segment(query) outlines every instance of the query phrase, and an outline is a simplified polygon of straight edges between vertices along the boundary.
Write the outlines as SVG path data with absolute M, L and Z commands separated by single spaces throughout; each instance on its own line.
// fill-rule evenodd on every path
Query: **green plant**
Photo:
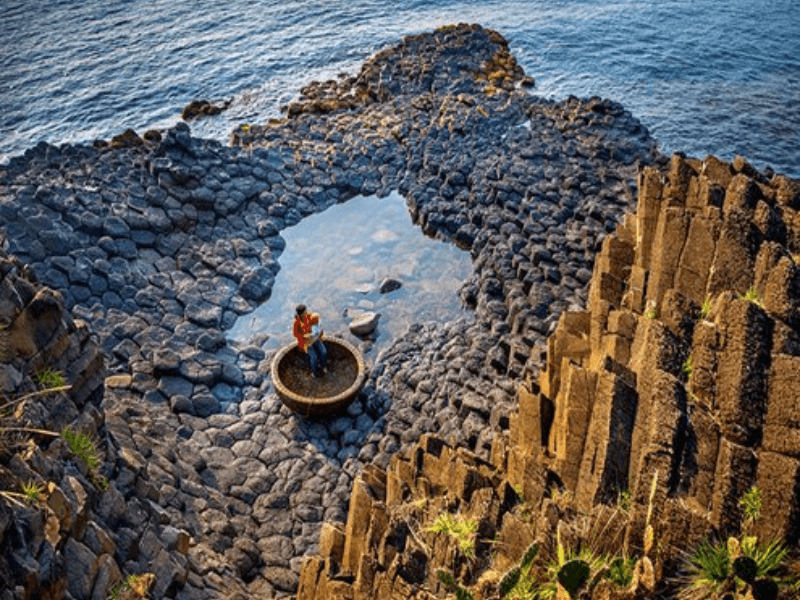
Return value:
M 66 441 L 72 453 L 82 459 L 86 465 L 89 476 L 93 483 L 101 490 L 106 490 L 108 486 L 108 480 L 97 472 L 101 462 L 99 454 L 94 443 L 88 435 L 65 428 L 61 433 L 62 438 Z
M 629 489 L 625 489 L 618 493 L 617 505 L 622 512 L 629 513 L 631 506 L 631 493 Z
M 550 496 L 552 501 L 559 505 L 565 504 L 569 504 L 571 501 L 571 495 L 568 489 L 562 489 L 556 486 L 550 487 Z
M 650 308 L 645 311 L 643 317 L 649 320 L 653 320 L 657 318 L 658 316 L 658 310 L 655 308 Z
M 748 531 L 753 524 L 760 518 L 762 505 L 762 492 L 758 487 L 752 486 L 743 496 L 740 500 L 739 504 L 743 511 L 743 516 L 742 529 Z
M 706 297 L 701 307 L 700 313 L 698 315 L 700 319 L 705 319 L 710 312 L 712 304 L 710 298 Z
M 741 539 L 731 536 L 726 543 L 713 543 L 703 540 L 689 561 L 687 580 L 688 584 L 678 596 L 685 600 L 703 599 L 711 597 L 724 587 L 732 587 L 734 591 L 750 589 L 755 597 L 759 597 L 760 590 L 777 590 L 779 585 L 789 586 L 795 581 L 782 578 L 783 564 L 788 554 L 788 549 L 781 540 L 759 541 L 756 536 L 748 534 L 752 526 L 761 516 L 761 490 L 754 485 L 744 494 L 739 503 L 743 510 Z
M 681 590 L 679 597 L 686 600 L 692 600 L 713 597 L 728 577 L 730 562 L 727 547 L 721 544 L 713 544 L 704 539 L 697 547 L 689 562 L 689 584 Z
M 0 496 L 12 503 L 20 507 L 27 506 L 32 506 L 37 504 L 42 501 L 45 487 L 32 481 L 25 483 L 20 483 L 21 492 L 0 491 Z
M 759 544 L 746 538 L 747 542 L 739 544 L 736 538 L 730 538 L 727 544 L 710 542 L 705 540 L 698 546 L 689 562 L 688 584 L 678 596 L 685 600 L 695 600 L 714 597 L 723 587 L 733 584 L 736 589 L 743 589 L 746 585 L 771 580 L 777 585 L 791 583 L 776 577 L 789 551 L 780 540 L 774 540 Z
M 788 549 L 781 540 L 772 540 L 760 543 L 756 543 L 748 547 L 743 547 L 743 555 L 753 559 L 757 568 L 756 572 L 758 577 L 767 577 L 779 570 L 788 553 Z
M 36 373 L 34 379 L 41 389 L 50 390 L 57 388 L 63 388 L 66 384 L 64 376 L 58 371 L 47 368 Z
M 44 486 L 31 481 L 27 481 L 29 482 L 21 484 L 22 493 L 26 498 L 27 502 L 32 505 L 40 502 L 43 498 Z
M 692 372 L 692 357 L 690 354 L 684 362 L 681 368 L 681 372 L 688 382 L 691 380 Z
M 463 587 L 456 581 L 454 575 L 443 569 L 436 570 L 436 575 L 439 580 L 444 586 L 446 590 L 455 594 L 456 600 L 474 600 L 474 596 L 465 588 Z
M 72 453 L 77 456 L 83 459 L 88 469 L 92 471 L 99 467 L 100 462 L 98 454 L 94 444 L 88 435 L 79 432 L 75 432 L 66 427 L 61 434 L 69 446 Z
M 629 586 L 633 580 L 634 568 L 637 560 L 633 557 L 628 557 L 616 556 L 609 561 L 607 578 L 613 582 L 616 586 L 621 588 Z
M 605 557 L 597 554 L 588 548 L 583 548 L 576 552 L 565 548 L 562 544 L 559 535 L 557 545 L 557 559 L 548 563 L 546 581 L 538 583 L 534 597 L 543 600 L 550 600 L 558 596 L 559 586 L 572 596 L 587 584 L 593 576 L 606 569 L 607 562 Z
M 524 521 L 529 522 L 533 516 L 533 512 L 532 508 L 526 500 L 524 499 L 522 487 L 520 484 L 516 484 L 512 487 L 520 502 L 520 516 Z
M 504 575 L 499 584 L 499 592 L 502 598 L 525 600 L 533 597 L 537 581 L 532 572 L 534 563 L 539 551 L 539 545 L 535 542 L 527 549 L 520 562 L 519 566 L 514 567 Z
M 138 598 L 146 598 L 149 585 L 152 580 L 152 576 L 148 575 L 130 575 L 120 582 L 111 589 L 109 593 L 110 600 L 120 600 L 131 597 Z
M 475 544 L 474 535 L 477 530 L 477 522 L 467 519 L 463 519 L 447 513 L 443 513 L 437 517 L 433 525 L 426 528 L 426 531 L 433 533 L 445 533 L 452 537 L 457 543 L 462 553 L 469 558 L 474 557 L 475 551 Z
M 762 306 L 762 300 L 755 288 L 751 286 L 748 291 L 738 297 L 749 301 L 759 306 Z

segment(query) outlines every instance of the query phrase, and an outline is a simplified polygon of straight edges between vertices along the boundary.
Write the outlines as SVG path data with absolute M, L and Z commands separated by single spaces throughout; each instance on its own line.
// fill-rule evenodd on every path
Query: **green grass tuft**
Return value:
M 749 301 L 755 304 L 760 307 L 763 306 L 761 297 L 760 296 L 754 287 L 751 286 L 748 291 L 738 297 Z
M 707 297 L 704 301 L 701 308 L 699 315 L 699 319 L 706 319 L 710 311 L 712 306 L 710 298 Z
M 690 381 L 692 376 L 692 357 L 690 354 L 684 362 L 681 368 L 681 372 L 687 381 Z
M 64 387 L 66 383 L 64 376 L 58 371 L 47 368 L 35 374 L 34 378 L 40 389 L 48 390 L 51 389 Z
M 94 475 L 100 464 L 100 458 L 94 444 L 88 435 L 79 432 L 75 432 L 66 427 L 60 434 L 67 443 L 72 453 L 76 456 L 80 457 L 85 463 L 90 474 Z
M 463 519 L 450 514 L 451 513 L 445 513 L 438 516 L 433 525 L 426 528 L 426 531 L 433 533 L 445 533 L 454 538 L 464 556 L 470 558 L 475 556 L 475 544 L 474 535 L 477 530 L 477 522 L 467 519 Z

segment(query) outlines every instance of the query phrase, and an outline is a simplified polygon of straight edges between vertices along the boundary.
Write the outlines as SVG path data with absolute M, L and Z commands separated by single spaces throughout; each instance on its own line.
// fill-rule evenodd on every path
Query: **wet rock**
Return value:
M 244 299 L 256 302 L 263 302 L 269 299 L 274 281 L 274 276 L 271 271 L 263 267 L 259 267 L 249 272 L 243 277 L 240 285 L 239 292 Z
M 365 337 L 373 333 L 377 326 L 380 315 L 379 313 L 371 312 L 367 312 L 351 320 L 349 326 L 350 332 L 359 337 Z
M 381 281 L 379 288 L 379 293 L 384 294 L 389 293 L 398 289 L 402 286 L 402 282 L 397 279 L 393 278 L 387 278 Z
M 230 105 L 230 101 L 227 101 L 222 104 L 214 104 L 206 100 L 192 100 L 182 111 L 181 118 L 188 121 L 207 116 L 212 116 L 220 113 Z

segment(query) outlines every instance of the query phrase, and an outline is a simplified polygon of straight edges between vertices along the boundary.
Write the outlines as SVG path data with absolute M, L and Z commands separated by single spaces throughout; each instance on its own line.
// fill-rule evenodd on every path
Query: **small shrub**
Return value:
M 88 469 L 92 471 L 99 467 L 100 461 L 96 448 L 90 437 L 83 433 L 75 432 L 66 427 L 62 432 L 62 436 L 68 444 L 72 453 L 77 456 L 83 459 Z
M 755 537 L 746 537 L 741 541 L 732 537 L 725 543 L 714 543 L 704 540 L 697 548 L 689 561 L 687 584 L 679 594 L 679 599 L 690 600 L 713 597 L 731 580 L 742 589 L 746 583 L 754 584 L 758 582 L 772 581 L 775 585 L 791 583 L 778 578 L 774 579 L 781 570 L 789 549 L 779 540 L 758 543 Z M 758 585 L 769 585 L 764 582 Z
M 533 511 L 531 506 L 525 501 L 522 490 L 522 486 L 519 484 L 514 484 L 513 489 L 518 498 L 520 502 L 520 516 L 524 521 L 529 522 L 533 515 Z
M 43 485 L 31 481 L 19 484 L 22 492 L 0 491 L 0 497 L 15 505 L 20 507 L 37 505 L 44 500 L 44 493 L 45 489 Z
M 475 551 L 475 544 L 474 535 L 477 530 L 477 522 L 467 519 L 458 518 L 448 513 L 445 513 L 438 516 L 433 525 L 426 528 L 426 531 L 433 533 L 445 533 L 451 536 L 457 543 L 462 553 L 469 558 L 474 557 Z
M 560 506 L 566 505 L 570 503 L 572 499 L 569 490 L 560 488 L 556 486 L 550 487 L 550 497 L 553 502 Z
M 654 308 L 651 308 L 646 310 L 643 317 L 649 320 L 653 320 L 657 318 L 658 316 L 658 310 Z
M 762 578 L 767 577 L 779 570 L 788 554 L 788 549 L 781 540 L 772 540 L 756 544 L 751 548 L 743 549 L 743 554 L 753 559 L 757 566 L 757 577 Z
M 624 513 L 629 513 L 631 506 L 631 493 L 629 489 L 619 490 L 617 487 L 617 498 L 616 505 L 618 509 Z
M 750 301 L 758 306 L 762 306 L 762 300 L 760 296 L 754 287 L 750 287 L 747 292 L 738 296 L 741 298 Z

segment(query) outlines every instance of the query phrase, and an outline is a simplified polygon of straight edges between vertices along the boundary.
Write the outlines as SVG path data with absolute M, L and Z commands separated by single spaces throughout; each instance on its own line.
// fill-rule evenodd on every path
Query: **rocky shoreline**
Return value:
M 80 529 L 71 533 L 82 551 L 59 569 L 73 597 L 104 597 L 116 575 L 156 572 L 153 597 L 196 598 L 288 597 L 295 592 L 303 556 L 316 551 L 322 522 L 345 522 L 352 481 L 368 463 L 386 469 L 393 454 L 430 432 L 487 459 L 497 432 L 508 428 L 520 378 L 538 373 L 545 340 L 564 310 L 585 306 L 594 257 L 602 240 L 634 205 L 640 166 L 666 163 L 644 127 L 618 104 L 597 98 L 548 101 L 525 91 L 530 83 L 497 33 L 475 26 L 459 26 L 408 38 L 366 62 L 357 76 L 309 86 L 283 119 L 261 126 L 243 126 L 232 133 L 232 147 L 192 137 L 188 125 L 110 146 L 37 146 L 0 169 L 0 209 L 5 251 L 19 258 L 31 278 L 59 292 L 75 318 L 89 324 L 105 356 L 109 374 L 102 395 L 100 435 L 108 441 L 106 472 L 111 491 L 95 495 L 86 515 L 109 538 L 106 545 L 90 544 Z M 229 346 L 224 330 L 269 297 L 284 246 L 280 231 L 306 216 L 357 195 L 385 195 L 396 188 L 404 195 L 413 218 L 426 232 L 471 250 L 474 271 L 461 292 L 464 303 L 475 311 L 474 323 L 418 324 L 376 359 L 364 391 L 344 416 L 325 422 L 304 421 L 280 405 L 268 378 L 269 357 L 257 345 Z M 1 598 L 29 598 L 48 578 L 44 568 L 31 575 Z M 77 590 L 71 573 L 103 573 Z M 118 506 L 111 516 L 97 508 L 111 496 Z M 24 548 L 33 561 L 40 561 L 42 548 Z

